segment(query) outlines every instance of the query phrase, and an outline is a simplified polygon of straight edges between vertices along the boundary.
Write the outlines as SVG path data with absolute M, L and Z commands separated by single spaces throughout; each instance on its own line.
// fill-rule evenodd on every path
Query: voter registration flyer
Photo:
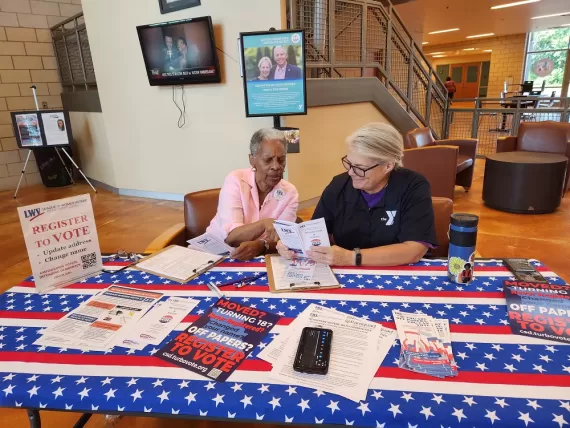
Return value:
M 97 232 L 90 196 L 87 194 L 18 208 L 19 216 L 37 291 L 44 293 L 71 283 L 81 278 L 94 274 L 102 269 L 102 261 Z
M 506 280 L 504 284 L 504 290 L 508 311 L 508 318 L 511 330 L 515 334 L 562 342 L 570 344 L 570 285 L 562 285 Z
M 219 381 L 225 381 L 250 353 L 266 336 L 279 320 L 280 316 L 224 299 L 220 299 L 203 315 L 184 331 L 180 333 L 154 355 L 159 358 L 194 372 Z

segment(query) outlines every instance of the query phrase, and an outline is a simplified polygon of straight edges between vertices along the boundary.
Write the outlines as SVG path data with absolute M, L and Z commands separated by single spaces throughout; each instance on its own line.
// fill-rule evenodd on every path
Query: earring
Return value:
M 255 172 L 258 170 L 254 167 L 253 167 L 250 169 L 254 172 Z

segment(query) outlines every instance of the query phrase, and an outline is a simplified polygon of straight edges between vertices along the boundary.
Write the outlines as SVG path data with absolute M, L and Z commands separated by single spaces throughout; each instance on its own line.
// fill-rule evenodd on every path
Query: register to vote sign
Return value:
M 19 216 L 37 291 L 41 293 L 69 284 L 79 279 L 93 274 L 102 269 L 102 261 L 92 206 L 90 196 L 87 194 L 18 208 Z
M 247 115 L 269 116 L 274 115 L 304 114 L 306 109 L 305 104 L 305 77 L 303 43 L 303 32 L 291 32 L 282 34 L 275 33 L 244 35 L 243 40 L 244 59 L 247 65 L 245 69 L 247 109 Z

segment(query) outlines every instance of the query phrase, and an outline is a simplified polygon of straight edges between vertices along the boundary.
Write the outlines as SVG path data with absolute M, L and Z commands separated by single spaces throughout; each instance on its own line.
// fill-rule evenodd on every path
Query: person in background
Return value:
M 448 76 L 446 79 L 446 82 L 444 83 L 445 87 L 447 90 L 449 99 L 452 100 L 454 96 L 454 94 L 457 90 L 456 86 L 455 81 L 453 81 L 451 77 Z
M 163 48 L 164 68 L 166 70 L 172 70 L 177 68 L 177 61 L 178 63 L 180 53 L 179 53 L 178 49 L 174 48 L 173 44 L 173 40 L 172 36 L 164 36 L 165 47 Z
M 272 63 L 270 58 L 268 57 L 262 57 L 258 63 L 259 76 L 251 80 L 253 81 L 268 80 L 272 67 Z
M 269 80 L 285 80 L 302 79 L 302 72 L 300 68 L 294 65 L 288 64 L 288 59 L 287 50 L 282 46 L 278 46 L 274 48 L 274 58 L 276 65 L 272 67 L 269 77 Z
M 342 158 L 342 163 L 347 172 L 336 176 L 325 189 L 313 215 L 313 219 L 324 218 L 331 238 L 332 247 L 312 247 L 309 255 L 312 260 L 330 265 L 350 265 L 393 266 L 418 262 L 430 248 L 437 246 L 430 186 L 426 179 L 418 173 L 402 167 L 403 143 L 401 134 L 388 124 L 372 123 L 360 128 L 347 139 L 347 155 Z M 277 249 L 282 256 L 289 259 L 295 255 L 279 241 Z
M 282 178 L 286 164 L 287 142 L 283 133 L 274 129 L 259 129 L 251 138 L 249 160 L 252 169 L 241 169 L 233 171 L 226 177 L 220 193 L 217 212 L 206 231 L 223 240 L 229 245 L 235 248 L 230 257 L 242 260 L 248 260 L 275 250 L 278 238 L 273 226 L 273 221 L 277 219 L 295 222 L 298 205 L 298 193 L 296 187 Z
M 188 46 L 187 41 L 182 37 L 177 38 L 177 47 L 179 52 L 178 67 L 180 69 L 185 69 L 200 66 L 201 61 L 199 49 L 194 45 Z

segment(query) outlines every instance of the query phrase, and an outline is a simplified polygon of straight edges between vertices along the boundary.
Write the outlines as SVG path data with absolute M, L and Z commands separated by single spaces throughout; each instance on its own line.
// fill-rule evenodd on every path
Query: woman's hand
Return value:
M 250 260 L 262 254 L 265 250 L 265 245 L 263 241 L 259 240 L 253 241 L 246 241 L 241 243 L 238 247 L 234 249 L 230 255 L 231 258 L 239 260 Z
M 264 229 L 265 239 L 269 242 L 275 242 L 279 240 L 279 238 L 277 232 L 275 231 L 274 224 L 275 219 L 269 218 L 265 219 L 260 220 L 260 223 L 263 225 Z
M 347 250 L 335 245 L 331 247 L 327 247 L 313 246 L 307 253 L 310 259 L 323 264 L 341 266 L 349 266 L 354 265 L 355 259 L 355 255 L 353 251 Z
M 279 254 L 284 258 L 288 260 L 290 260 L 296 257 L 296 254 L 287 247 L 279 240 L 277 243 L 276 248 Z

